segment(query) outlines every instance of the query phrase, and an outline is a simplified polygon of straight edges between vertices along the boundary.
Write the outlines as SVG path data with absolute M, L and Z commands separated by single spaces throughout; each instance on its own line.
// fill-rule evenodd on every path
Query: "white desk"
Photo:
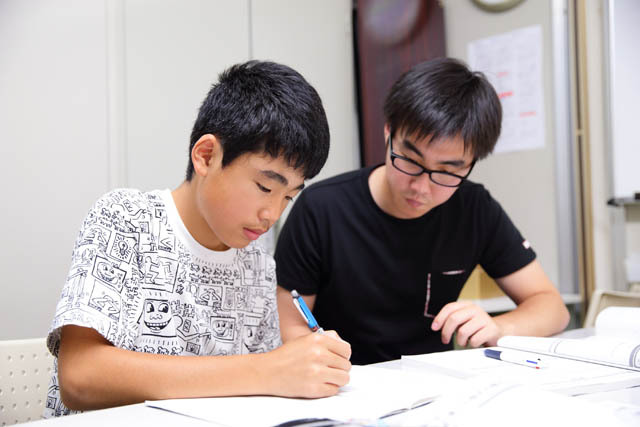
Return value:
M 206 426 L 210 427 L 216 425 L 205 421 L 170 412 L 148 407 L 143 403 L 107 409 L 86 412 L 81 414 L 60 417 L 37 421 L 19 425 L 31 425 L 43 427 L 50 427 L 61 426 L 70 427 L 123 427 L 131 425 L 138 427 L 160 427 L 164 426 L 189 427 L 201 427 Z
M 90 412 L 82 414 L 32 422 L 27 424 L 44 427 L 63 426 L 89 426 L 93 427 L 121 425 L 136 425 L 136 427 L 187 426 L 207 426 L 216 425 L 205 421 L 145 406 L 144 403 Z M 640 406 L 640 386 L 621 390 L 596 393 L 576 397 L 576 399 L 583 399 L 591 401 L 609 401 L 629 404 Z M 432 370 L 437 373 L 437 369 L 427 365 L 418 367 L 409 361 L 395 360 L 373 365 L 382 369 L 410 371 L 420 370 L 424 372 Z M 580 330 L 578 331 L 568 331 L 563 334 L 564 337 L 573 337 L 589 335 L 589 330 Z M 385 420 L 391 424 L 391 418 Z
M 575 397 L 575 398 L 598 402 L 609 401 L 630 404 L 640 406 L 640 386 L 636 387 L 628 388 L 621 390 L 593 393 Z M 427 365 L 417 368 L 416 365 L 410 362 L 404 362 L 401 360 L 396 360 L 375 364 L 377 366 L 389 369 L 406 370 L 410 371 L 415 369 L 428 370 L 431 368 Z M 578 333 L 562 335 L 565 338 L 578 338 L 586 336 L 583 331 L 582 335 Z M 441 372 L 436 369 L 438 368 L 433 368 L 434 372 Z

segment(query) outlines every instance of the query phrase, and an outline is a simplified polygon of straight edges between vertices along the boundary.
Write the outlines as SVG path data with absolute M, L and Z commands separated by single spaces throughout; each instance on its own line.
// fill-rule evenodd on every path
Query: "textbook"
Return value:
M 634 307 L 607 307 L 597 316 L 595 326 L 595 335 L 584 338 L 573 339 L 567 338 L 511 336 L 502 337 L 498 341 L 498 347 L 513 349 L 547 355 L 616 367 L 640 371 L 640 312 L 640 308 Z
M 402 357 L 405 367 L 414 366 L 418 369 L 425 369 L 462 379 L 469 379 L 484 376 L 504 381 L 520 383 L 571 396 L 578 396 L 625 389 L 640 386 L 640 338 L 637 334 L 640 330 L 640 308 L 610 307 L 601 312 L 596 320 L 594 330 L 575 331 L 596 334 L 585 338 L 572 338 L 552 337 L 548 338 L 513 336 L 504 337 L 499 340 L 497 347 L 459 350 L 448 352 L 417 355 L 407 355 Z M 503 360 L 497 360 L 486 355 L 486 351 L 518 353 L 522 360 L 541 360 L 542 369 L 533 369 L 528 366 Z

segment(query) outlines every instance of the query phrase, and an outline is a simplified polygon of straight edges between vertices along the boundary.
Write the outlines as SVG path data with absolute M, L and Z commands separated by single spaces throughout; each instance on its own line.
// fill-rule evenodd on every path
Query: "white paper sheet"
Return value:
M 394 410 L 411 406 L 415 403 L 463 386 L 460 380 L 435 373 L 419 373 L 364 366 L 352 366 L 350 383 L 335 396 L 321 399 L 292 399 L 263 396 L 192 399 L 176 399 L 160 401 L 147 401 L 146 405 L 213 422 L 225 426 L 273 426 L 287 421 L 304 418 L 328 418 L 345 421 L 354 420 L 373 420 Z
M 545 139 L 545 126 L 542 75 L 542 31 L 540 26 L 532 26 L 468 43 L 468 61 L 471 69 L 483 72 L 494 87 L 501 101 L 503 111 L 502 132 L 495 148 L 495 153 L 543 148 Z
M 633 408 L 626 410 L 618 407 L 610 407 L 596 403 L 584 401 L 528 386 L 493 380 L 487 376 L 466 381 L 464 388 L 446 395 L 427 406 L 406 413 L 394 419 L 392 425 L 397 427 L 427 425 L 431 427 L 529 427 L 552 426 L 609 427 L 636 426 L 640 419 Z
M 535 369 L 494 359 L 484 356 L 484 349 L 472 349 L 412 356 L 402 356 L 403 363 L 409 366 L 414 362 L 417 370 L 422 366 L 434 371 L 460 378 L 486 377 L 508 382 L 515 382 L 574 396 L 584 394 L 623 389 L 629 387 L 640 386 L 640 373 L 628 370 L 596 364 L 550 356 L 543 359 L 547 366 L 542 369 Z M 502 349 L 495 346 L 496 351 Z

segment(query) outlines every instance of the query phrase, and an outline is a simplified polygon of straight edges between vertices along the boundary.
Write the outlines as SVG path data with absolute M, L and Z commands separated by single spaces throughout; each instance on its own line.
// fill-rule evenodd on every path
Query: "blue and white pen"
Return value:
M 495 359 L 513 363 L 538 369 L 545 367 L 543 361 L 536 355 L 532 355 L 520 352 L 512 351 L 485 349 L 484 352 L 485 356 Z
M 319 325 L 311 312 L 304 301 L 302 297 L 298 294 L 296 290 L 292 290 L 291 294 L 293 298 L 293 302 L 296 307 L 300 313 L 310 329 L 314 332 L 323 333 L 324 331 Z

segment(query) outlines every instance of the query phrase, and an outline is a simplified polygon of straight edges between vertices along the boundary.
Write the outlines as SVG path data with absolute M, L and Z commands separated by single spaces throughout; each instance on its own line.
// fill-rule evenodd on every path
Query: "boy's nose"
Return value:
M 280 214 L 279 209 L 275 204 L 271 204 L 261 208 L 258 214 L 258 217 L 262 224 L 265 228 L 269 228 L 278 218 Z
M 410 187 L 412 191 L 414 191 L 418 194 L 422 195 L 423 194 L 430 194 L 432 187 L 431 187 L 434 183 L 430 179 L 429 175 L 425 173 L 415 177 L 411 180 Z

